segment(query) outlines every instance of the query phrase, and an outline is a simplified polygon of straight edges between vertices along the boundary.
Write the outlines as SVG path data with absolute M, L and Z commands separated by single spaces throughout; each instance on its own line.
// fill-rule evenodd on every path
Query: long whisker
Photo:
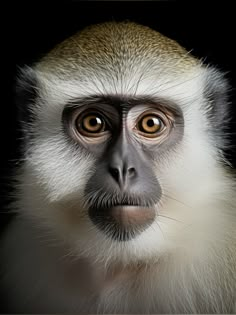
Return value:
M 167 193 L 163 193 L 163 196 L 167 198 L 168 199 L 175 201 L 184 206 L 187 208 L 193 209 L 192 208 L 190 205 L 188 205 L 185 203 L 171 196 L 166 194 Z
M 158 217 L 161 217 L 169 219 L 180 223 L 184 223 L 184 222 L 175 218 L 168 216 L 160 214 L 158 214 Z

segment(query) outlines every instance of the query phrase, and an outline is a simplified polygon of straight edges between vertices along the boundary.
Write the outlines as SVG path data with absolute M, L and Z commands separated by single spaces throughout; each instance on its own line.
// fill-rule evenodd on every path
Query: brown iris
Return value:
M 164 124 L 161 118 L 155 115 L 150 114 L 141 118 L 141 119 L 138 124 L 138 128 L 141 132 L 146 133 L 152 135 L 152 134 L 156 134 L 162 131 L 164 126 Z
M 103 132 L 105 129 L 105 122 L 103 118 L 98 114 L 89 114 L 79 119 L 78 119 L 77 123 L 80 131 L 87 133 L 90 133 L 95 134 Z

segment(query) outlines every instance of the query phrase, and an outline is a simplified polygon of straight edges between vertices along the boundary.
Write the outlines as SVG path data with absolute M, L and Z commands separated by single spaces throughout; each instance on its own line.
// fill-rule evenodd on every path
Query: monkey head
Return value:
M 57 46 L 32 67 L 23 69 L 18 86 L 18 97 L 24 135 L 24 161 L 20 170 L 18 190 L 23 197 L 20 202 L 21 214 L 40 223 L 59 239 L 67 243 L 75 255 L 83 255 L 101 261 L 121 261 L 125 263 L 140 260 L 158 259 L 161 253 L 167 254 L 180 250 L 192 255 L 197 251 L 207 250 L 206 240 L 214 242 L 222 222 L 219 207 L 214 207 L 214 201 L 228 193 L 228 184 L 222 164 L 222 150 L 227 143 L 224 131 L 228 116 L 226 92 L 227 85 L 221 73 L 215 69 L 206 66 L 174 41 L 149 28 L 131 23 L 121 22 L 91 26 L 69 38 Z

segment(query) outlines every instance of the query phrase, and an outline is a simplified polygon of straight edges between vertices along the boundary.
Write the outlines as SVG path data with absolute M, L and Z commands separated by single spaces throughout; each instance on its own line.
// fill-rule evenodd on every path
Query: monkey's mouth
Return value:
M 120 241 L 127 241 L 133 238 L 142 232 L 151 225 L 155 218 L 156 212 L 154 207 L 149 207 L 136 204 L 128 203 L 122 203 L 118 204 L 114 204 L 109 207 L 90 207 L 89 211 L 89 215 L 93 223 L 101 230 L 114 239 Z

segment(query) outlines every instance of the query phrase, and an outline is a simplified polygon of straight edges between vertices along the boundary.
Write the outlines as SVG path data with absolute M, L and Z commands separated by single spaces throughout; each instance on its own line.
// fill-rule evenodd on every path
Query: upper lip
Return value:
M 142 206 L 136 202 L 132 202 L 132 200 L 128 201 L 129 200 L 122 200 L 119 202 L 112 203 L 111 207 L 120 206 Z
M 136 203 L 118 203 L 111 206 L 114 207 L 118 206 L 123 207 L 127 207 L 130 206 L 138 207 L 142 206 Z
M 137 207 L 143 207 L 148 208 L 153 206 L 154 205 L 154 201 L 149 198 L 149 199 L 143 197 L 139 195 L 118 195 L 114 194 L 114 197 L 101 193 L 101 195 L 96 197 L 95 199 L 90 195 L 87 201 L 89 207 L 99 209 L 110 209 L 117 206 L 122 207 L 126 207 L 130 206 Z

